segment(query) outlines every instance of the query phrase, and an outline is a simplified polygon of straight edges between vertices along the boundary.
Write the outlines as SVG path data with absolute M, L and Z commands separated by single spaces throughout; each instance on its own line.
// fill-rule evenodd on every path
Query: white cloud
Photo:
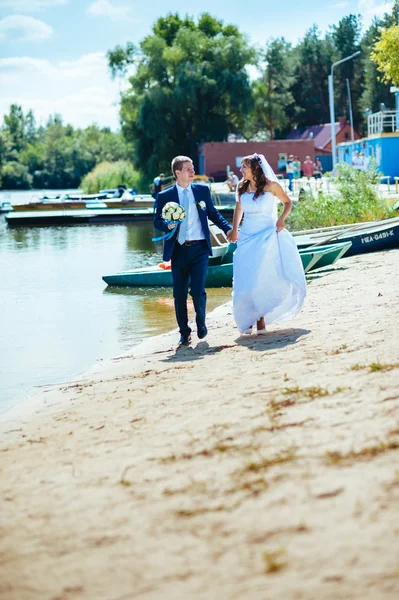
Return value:
M 7 94 L 0 97 L 0 116 L 8 111 L 11 103 L 19 103 L 25 111 L 32 109 L 38 122 L 45 123 L 50 115 L 57 112 L 62 115 L 64 122 L 69 123 L 76 127 L 85 127 L 94 122 L 102 126 L 108 126 L 115 130 L 119 127 L 119 83 L 111 80 L 108 71 L 105 53 L 99 52 L 81 56 L 75 61 L 64 61 L 52 62 L 48 60 L 38 59 L 27 56 L 0 59 L 0 84 Z
M 58 5 L 66 4 L 70 0 L 0 0 L 0 7 L 8 8 L 13 10 L 15 12 L 36 12 L 44 8 L 50 7 Z
M 26 56 L 0 59 L 0 71 L 5 69 L 24 72 L 25 71 L 35 71 L 43 75 L 50 76 L 56 79 L 79 77 L 88 77 L 97 72 L 104 73 L 105 59 L 105 55 L 102 51 L 96 53 L 88 54 L 81 57 L 74 61 L 60 61 L 57 63 L 52 63 L 48 60 L 44 59 L 38 59 Z
M 358 8 L 361 13 L 370 16 L 382 17 L 385 13 L 389 13 L 391 11 L 392 7 L 388 2 L 379 0 L 358 0 Z
M 131 13 L 131 7 L 124 5 L 116 5 L 112 4 L 109 0 L 96 0 L 87 8 L 86 13 L 96 16 L 103 16 L 111 19 L 112 20 L 132 20 L 128 13 Z
M 53 35 L 54 31 L 52 27 L 41 21 L 29 16 L 19 15 L 12 15 L 0 20 L 0 41 L 41 41 L 47 39 Z M 15 32 L 20 34 L 15 38 Z

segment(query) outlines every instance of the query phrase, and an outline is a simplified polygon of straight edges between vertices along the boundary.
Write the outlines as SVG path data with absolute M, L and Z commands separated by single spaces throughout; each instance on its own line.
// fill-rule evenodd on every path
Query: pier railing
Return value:
M 379 111 L 381 112 L 374 113 L 368 116 L 368 136 L 375 134 L 385 132 L 392 132 L 399 131 L 399 115 L 398 111 L 392 110 Z

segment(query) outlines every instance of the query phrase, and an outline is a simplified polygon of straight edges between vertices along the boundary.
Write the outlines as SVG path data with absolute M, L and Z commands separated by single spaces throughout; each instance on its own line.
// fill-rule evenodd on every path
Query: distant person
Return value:
M 360 151 L 356 151 L 355 154 L 352 159 L 352 167 L 354 167 L 356 169 L 361 170 L 363 167 L 363 161 L 359 152 Z
M 286 165 L 286 171 L 287 177 L 289 181 L 289 185 L 288 186 L 290 191 L 293 191 L 293 181 L 295 168 L 294 163 L 294 157 L 291 153 L 288 158 Z
M 114 197 L 119 198 L 121 198 L 126 191 L 126 186 L 122 184 L 120 184 L 119 186 L 118 184 L 116 191 L 114 195 Z
M 160 173 L 159 176 L 155 177 L 153 181 L 152 188 L 152 195 L 154 199 L 156 199 L 159 192 L 163 191 L 164 187 L 164 177 L 165 177 L 164 173 Z
M 295 156 L 294 163 L 293 161 L 294 167 L 294 179 L 299 179 L 301 176 L 301 163 L 298 156 Z
M 314 175 L 315 179 L 321 179 L 323 172 L 323 167 L 321 162 L 319 158 L 316 158 L 314 164 Z
M 360 154 L 360 165 L 359 169 L 365 171 L 367 171 L 369 166 L 369 159 L 365 156 L 363 152 L 361 153 Z
M 303 173 L 304 175 L 308 180 L 313 176 L 314 172 L 314 164 L 310 157 L 311 156 L 306 156 L 305 160 L 303 164 Z
M 230 193 L 231 192 L 235 192 L 238 184 L 239 180 L 236 174 L 232 171 L 230 171 L 228 175 L 228 179 L 225 182 L 229 188 Z

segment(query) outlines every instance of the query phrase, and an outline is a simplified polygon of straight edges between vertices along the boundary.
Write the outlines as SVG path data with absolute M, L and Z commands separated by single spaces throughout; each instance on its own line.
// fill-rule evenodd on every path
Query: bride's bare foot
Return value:
M 264 319 L 263 317 L 257 321 L 257 332 L 262 332 L 262 333 L 266 331 L 266 328 Z

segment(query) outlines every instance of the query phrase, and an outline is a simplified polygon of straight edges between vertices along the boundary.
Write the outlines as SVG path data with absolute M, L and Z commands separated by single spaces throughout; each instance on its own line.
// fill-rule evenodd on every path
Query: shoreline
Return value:
M 177 350 L 177 329 L 144 341 L 129 354 L 96 364 L 79 379 L 42 393 L 31 414 L 0 421 L 2 469 L 0 487 L 2 500 L 0 590 L 6 600 L 98 600 L 163 599 L 290 600 L 396 600 L 399 593 L 399 469 L 399 347 L 397 342 L 399 262 L 399 250 L 349 257 L 308 277 L 308 294 L 302 311 L 294 320 L 269 327 L 267 336 L 240 336 L 234 326 L 230 307 L 227 303 L 208 314 L 208 338 L 199 342 L 193 333 L 193 346 Z

